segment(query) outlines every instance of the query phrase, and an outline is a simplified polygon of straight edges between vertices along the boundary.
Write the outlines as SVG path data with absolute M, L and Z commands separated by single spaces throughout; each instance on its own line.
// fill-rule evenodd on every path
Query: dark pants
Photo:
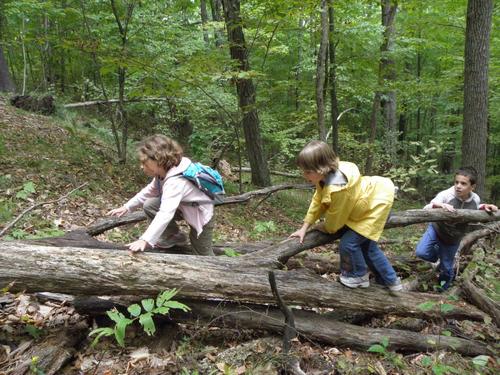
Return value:
M 212 247 L 212 240 L 214 224 L 214 216 L 203 228 L 202 232 L 198 237 L 196 230 L 191 225 L 190 228 L 189 239 L 190 239 L 192 250 L 195 255 L 214 255 Z M 181 213 L 178 209 L 175 215 L 162 234 L 159 240 L 167 240 L 167 238 L 180 232 L 179 226 L 177 225 L 176 220 L 182 220 L 183 218 Z M 146 200 L 143 206 L 143 209 L 147 217 L 152 220 L 158 212 L 160 207 L 160 198 L 151 198 Z

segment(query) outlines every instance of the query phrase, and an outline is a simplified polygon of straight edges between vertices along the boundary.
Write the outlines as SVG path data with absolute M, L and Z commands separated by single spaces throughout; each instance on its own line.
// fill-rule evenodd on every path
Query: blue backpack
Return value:
M 196 202 L 197 203 L 212 203 L 215 205 L 221 204 L 223 200 L 223 196 L 225 193 L 222 178 L 218 171 L 210 167 L 197 162 L 191 162 L 191 164 L 185 169 L 187 170 L 177 175 L 184 177 L 192 183 L 206 195 L 210 198 L 210 201 Z M 160 181 L 157 179 L 158 188 L 161 194 Z
M 192 162 L 182 174 L 183 177 L 190 181 L 210 198 L 214 204 L 222 202 L 222 197 L 225 193 L 222 178 L 218 171 L 210 167 L 197 162 Z

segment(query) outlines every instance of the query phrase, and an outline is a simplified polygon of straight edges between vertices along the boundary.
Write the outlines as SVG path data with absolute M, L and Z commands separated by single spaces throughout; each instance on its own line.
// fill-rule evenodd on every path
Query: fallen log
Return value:
M 23 375 L 29 373 L 37 373 L 49 375 L 60 374 L 61 368 L 72 359 L 76 352 L 76 348 L 86 337 L 88 330 L 88 326 L 84 320 L 74 325 L 51 332 L 42 339 L 36 342 L 30 341 L 25 342 L 10 354 L 7 363 L 0 363 L 1 369 L 6 372 L 1 372 L 2 374 L 17 375 Z M 40 372 L 34 372 L 36 368 Z
M 72 294 L 95 295 L 97 291 L 104 295 L 155 295 L 160 291 L 173 288 L 179 288 L 179 298 L 202 300 L 218 299 L 263 304 L 274 304 L 275 300 L 270 289 L 267 276 L 269 270 L 278 268 L 279 263 L 253 256 L 264 251 L 274 252 L 275 247 L 238 257 L 207 257 L 167 254 L 143 253 L 132 256 L 127 252 L 116 250 L 103 250 L 86 248 L 61 248 L 2 241 L 0 245 L 0 287 L 14 283 L 10 290 L 32 292 L 42 291 Z M 391 313 L 399 315 L 433 318 L 440 317 L 460 319 L 483 320 L 484 314 L 474 307 L 463 303 L 455 302 L 452 311 L 441 312 L 440 307 L 442 300 L 440 296 L 418 293 L 394 293 L 382 288 L 374 288 L 351 290 L 338 283 L 327 280 L 306 270 L 289 271 L 275 270 L 276 278 L 282 298 L 287 304 L 314 307 L 329 307 L 342 306 L 349 309 L 380 313 Z M 332 236 L 314 231 L 308 234 L 303 245 L 292 239 L 276 245 L 286 252 L 286 242 L 291 247 L 305 249 L 316 241 L 314 237 L 322 237 L 325 241 Z M 430 301 L 435 304 L 431 310 L 423 311 L 418 306 Z
M 458 210 L 454 212 L 448 212 L 441 209 L 428 210 L 419 209 L 396 212 L 392 212 L 384 228 L 392 228 L 427 222 L 447 221 L 460 223 L 469 222 L 485 222 L 500 221 L 500 211 L 491 214 L 481 210 Z M 137 211 L 122 217 L 102 219 L 95 224 L 86 228 L 87 233 L 93 236 L 104 233 L 106 231 L 122 225 L 131 224 L 146 220 L 146 215 L 141 211 Z M 225 197 L 220 205 L 246 202 L 252 198 L 258 196 L 267 195 L 275 191 L 287 189 L 306 189 L 311 188 L 311 185 L 305 184 L 300 185 L 294 184 L 285 184 L 272 187 L 274 190 L 267 188 L 232 197 Z
M 388 349 L 406 353 L 442 350 L 454 351 L 464 355 L 473 356 L 481 354 L 491 354 L 486 344 L 476 341 L 454 337 L 435 335 L 428 335 L 396 329 L 380 328 L 369 328 L 341 322 L 326 314 L 318 314 L 312 311 L 292 309 L 296 331 L 302 339 L 311 340 L 331 345 L 363 350 L 367 350 L 371 345 L 380 343 L 384 337 L 388 338 L 389 344 Z M 177 322 L 194 324 L 201 321 L 211 326 L 225 327 L 230 326 L 238 328 L 267 330 L 282 334 L 285 328 L 283 313 L 277 308 L 246 304 L 238 304 L 225 302 L 182 300 L 192 309 L 188 314 L 177 310 L 171 310 L 170 317 Z M 117 306 L 124 308 L 139 300 L 134 296 L 124 296 L 124 298 L 87 296 L 52 296 L 60 300 L 70 301 L 79 313 L 86 314 L 100 314 Z

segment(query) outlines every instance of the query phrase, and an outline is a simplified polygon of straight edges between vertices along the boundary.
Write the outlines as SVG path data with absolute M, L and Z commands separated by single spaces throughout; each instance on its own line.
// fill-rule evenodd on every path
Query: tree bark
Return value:
M 271 182 L 260 130 L 260 125 L 256 103 L 256 91 L 252 78 L 234 78 L 239 99 L 239 107 L 242 113 L 243 117 L 242 121 L 245 139 L 248 158 L 252 169 L 252 183 L 257 186 L 269 186 Z M 246 72 L 250 70 L 248 55 L 240 14 L 240 0 L 223 0 L 224 13 L 227 30 L 231 58 L 238 63 L 238 73 Z
M 474 166 L 478 173 L 478 178 L 476 190 L 480 196 L 484 196 L 486 168 L 488 125 L 488 71 L 490 36 L 493 8 L 493 0 L 468 0 L 465 42 L 464 79 L 464 108 L 462 142 L 462 164 Z
M 21 291 L 31 292 L 44 291 L 77 295 L 155 295 L 160 291 L 175 287 L 179 289 L 179 298 L 202 300 L 219 299 L 260 304 L 274 304 L 274 298 L 269 287 L 268 271 L 274 269 L 281 296 L 287 304 L 314 307 L 334 307 L 341 306 L 348 309 L 366 311 L 374 313 L 391 313 L 404 316 L 414 316 L 432 318 L 442 317 L 459 319 L 482 320 L 485 315 L 474 307 L 458 303 L 448 312 L 441 312 L 439 307 L 445 297 L 420 293 L 394 293 L 382 288 L 373 288 L 353 290 L 304 270 L 294 271 L 279 271 L 280 259 L 288 259 L 291 253 L 298 253 L 321 243 L 331 242 L 333 236 L 314 231 L 307 234 L 303 245 L 294 239 L 289 239 L 278 244 L 252 254 L 238 257 L 209 257 L 147 253 L 142 253 L 132 256 L 125 251 L 75 248 L 58 248 L 15 242 L 0 242 L 0 286 L 10 285 L 10 292 Z M 430 311 L 422 311 L 417 306 L 429 301 L 435 302 L 435 306 Z
M 202 24 L 203 39 L 208 47 L 209 42 L 209 38 L 208 33 L 206 29 L 206 25 L 208 21 L 208 16 L 206 0 L 200 0 L 200 13 Z
M 1 45 L 0 46 L 0 92 L 14 92 L 15 90 L 15 86 L 10 78 L 9 70 L 7 62 L 4 56 L 3 49 Z
M 337 94 L 336 59 L 336 46 L 334 42 L 335 25 L 334 12 L 334 5 L 333 0 L 327 0 L 328 7 L 329 29 L 329 62 L 330 66 L 329 71 L 330 93 L 331 117 L 331 127 L 332 145 L 333 149 L 338 156 L 339 153 L 339 130 L 338 126 L 339 118 L 339 108 Z
M 318 132 L 320 140 L 326 141 L 326 135 L 327 133 L 325 123 L 325 68 L 327 60 L 328 37 L 329 29 L 327 0 L 321 0 L 320 11 L 321 26 L 320 33 L 320 45 L 317 58 L 316 75 L 316 107 Z
M 394 90 L 388 87 L 392 85 L 396 79 L 396 69 L 394 60 L 390 55 L 393 49 L 394 41 L 394 22 L 398 8 L 397 0 L 381 0 L 382 25 L 384 29 L 383 39 L 383 43 L 381 47 L 380 71 L 379 75 L 380 83 L 384 86 L 381 98 L 381 103 L 382 113 L 385 121 L 386 129 L 386 149 L 393 163 L 396 163 L 397 139 L 397 127 L 396 104 L 396 94 Z

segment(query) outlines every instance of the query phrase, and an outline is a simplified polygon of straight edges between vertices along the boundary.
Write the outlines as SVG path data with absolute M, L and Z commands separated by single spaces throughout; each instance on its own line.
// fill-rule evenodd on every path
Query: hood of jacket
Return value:
M 360 184 L 361 180 L 361 175 L 359 170 L 356 164 L 349 162 L 340 161 L 338 170 L 335 173 L 336 176 L 329 175 L 325 180 L 328 183 L 316 187 L 323 190 L 321 203 L 326 204 L 330 204 L 331 200 L 331 193 L 336 192 L 343 190 L 350 189 Z M 343 179 L 338 174 L 343 174 L 346 180 L 346 183 L 338 183 L 339 179 Z

